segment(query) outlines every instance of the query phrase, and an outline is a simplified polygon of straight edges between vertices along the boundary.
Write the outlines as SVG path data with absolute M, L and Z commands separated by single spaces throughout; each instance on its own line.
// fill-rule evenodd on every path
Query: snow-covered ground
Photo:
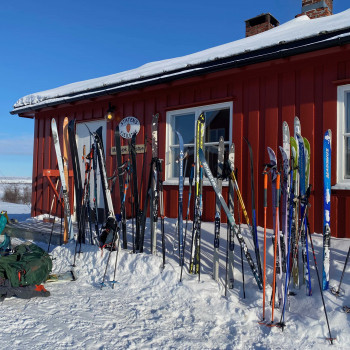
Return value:
M 101 289 L 101 283 L 109 252 L 99 250 L 96 246 L 83 245 L 81 254 L 77 256 L 76 264 L 77 282 L 46 283 L 45 287 L 51 292 L 51 297 L 26 300 L 10 298 L 0 304 L 1 349 L 10 349 L 158 349 L 329 349 L 329 344 L 325 339 L 328 333 L 314 266 L 310 249 L 313 296 L 305 296 L 305 286 L 295 291 L 298 295 L 290 297 L 290 311 L 286 310 L 286 327 L 283 332 L 279 328 L 262 326 L 257 323 L 262 318 L 262 292 L 258 290 L 247 263 L 244 262 L 246 299 L 243 298 L 240 252 L 236 243 L 235 252 L 235 278 L 234 287 L 225 299 L 224 295 L 226 224 L 221 225 L 220 256 L 220 283 L 216 282 L 211 278 L 214 223 L 203 223 L 202 260 L 201 280 L 185 271 L 182 284 L 179 280 L 180 270 L 178 264 L 175 237 L 175 219 L 166 219 L 165 227 L 167 252 L 165 270 L 161 270 L 162 260 L 161 255 L 153 256 L 149 254 L 149 231 L 146 231 L 145 254 L 132 254 L 130 249 L 119 253 L 114 289 L 112 284 L 116 252 L 112 253 L 107 273 L 106 286 Z M 344 296 L 338 299 L 327 290 L 324 294 L 332 335 L 337 338 L 334 348 L 349 349 L 350 315 L 342 312 L 342 306 L 350 304 L 349 266 L 343 282 Z M 350 242 L 348 239 L 332 239 L 331 286 L 337 286 Z M 74 254 L 74 244 L 54 248 L 52 254 L 55 273 L 70 270 Z M 267 274 L 268 282 L 272 284 L 272 253 L 271 232 L 268 232 L 268 263 Z M 322 270 L 322 236 L 313 235 L 319 269 Z M 28 207 L 22 206 L 6 207 L 10 215 L 29 215 Z M 266 317 L 270 321 L 271 309 L 267 301 Z M 271 286 L 267 290 L 267 300 L 271 300 Z M 275 310 L 275 320 L 280 319 L 280 310 Z M 131 221 L 128 225 L 129 239 L 131 243 Z M 259 237 L 261 248 L 263 236 L 260 228 Z M 244 238 L 248 241 L 248 232 L 244 232 Z M 158 247 L 160 252 L 161 243 L 159 234 Z M 186 266 L 189 257 L 186 253 Z

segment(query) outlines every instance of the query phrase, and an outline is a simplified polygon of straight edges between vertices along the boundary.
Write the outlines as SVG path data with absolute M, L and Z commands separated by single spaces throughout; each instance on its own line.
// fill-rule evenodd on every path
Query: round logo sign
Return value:
M 131 116 L 128 116 L 121 120 L 119 124 L 119 128 L 120 134 L 123 138 L 127 139 L 131 139 L 133 135 L 134 134 L 138 134 L 140 130 L 140 124 L 139 120 L 135 117 Z

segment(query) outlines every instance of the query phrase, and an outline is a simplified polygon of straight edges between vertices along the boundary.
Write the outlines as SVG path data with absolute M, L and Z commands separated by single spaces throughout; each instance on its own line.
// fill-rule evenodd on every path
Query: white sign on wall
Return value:
M 128 116 L 121 120 L 119 124 L 119 129 L 121 137 L 125 138 L 126 139 L 131 139 L 133 135 L 134 134 L 138 134 L 140 130 L 140 124 L 139 120 L 135 117 L 131 116 Z

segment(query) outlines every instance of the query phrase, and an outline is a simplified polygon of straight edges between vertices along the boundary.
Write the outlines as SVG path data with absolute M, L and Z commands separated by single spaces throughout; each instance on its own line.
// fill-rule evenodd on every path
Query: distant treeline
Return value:
M 2 201 L 11 203 L 24 204 L 30 204 L 31 202 L 31 195 L 32 193 L 30 184 L 26 185 L 22 184 L 21 185 L 17 184 L 10 184 L 12 185 L 8 185 L 4 186 L 3 194 L 2 197 Z

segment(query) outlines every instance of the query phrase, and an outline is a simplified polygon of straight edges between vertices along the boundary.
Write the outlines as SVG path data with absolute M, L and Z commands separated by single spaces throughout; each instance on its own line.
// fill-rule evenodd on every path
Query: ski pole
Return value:
M 184 263 L 185 251 L 185 247 L 187 234 L 188 218 L 189 220 L 190 205 L 192 189 L 194 174 L 194 162 L 191 167 L 190 175 L 189 180 L 189 193 L 187 207 L 186 218 L 185 231 L 183 249 L 183 255 L 182 253 L 183 260 L 181 266 L 180 279 L 180 283 L 182 280 L 182 276 Z
M 332 294 L 336 295 L 337 297 L 340 296 L 340 293 L 342 281 L 344 276 L 348 261 L 350 253 L 350 245 L 349 248 L 346 259 L 344 265 L 342 273 L 339 284 L 338 289 L 334 289 L 336 288 L 334 286 L 331 290 Z
M 231 228 L 228 222 L 227 221 L 228 228 L 227 226 L 227 231 L 226 248 L 226 262 L 225 279 L 225 297 L 227 297 L 228 281 L 228 275 L 229 257 L 229 249 L 231 232 Z
M 267 219 L 267 193 L 268 177 L 268 173 L 265 166 L 265 168 L 263 173 L 264 179 L 264 249 L 263 270 L 263 316 L 261 322 L 265 322 L 265 309 L 266 289 L 266 239 Z
M 245 281 L 244 270 L 243 253 L 242 246 L 240 247 L 241 255 L 241 269 L 242 277 L 243 295 L 244 300 L 245 298 Z M 238 228 L 240 235 L 241 233 L 241 218 L 239 206 L 237 204 L 238 214 L 238 218 L 239 228 Z M 238 174 L 238 170 L 236 167 L 235 174 L 235 180 L 237 183 Z M 238 194 L 237 192 L 237 201 L 239 204 L 239 199 Z M 232 181 L 234 182 L 233 178 Z M 235 189 L 235 186 L 234 187 Z
M 53 228 L 55 223 L 55 219 L 52 224 L 50 236 L 48 246 L 47 252 L 49 253 L 50 246 L 51 242 L 52 235 L 53 233 Z M 50 220 L 54 203 L 55 199 L 55 194 L 53 194 L 53 198 L 51 204 L 49 215 L 49 220 Z M 58 204 L 60 203 L 60 198 L 57 198 L 56 208 L 56 212 L 58 208 Z M 56 187 L 56 192 L 58 187 L 59 182 L 59 178 L 57 178 Z
M 259 248 L 257 244 L 257 240 L 254 231 L 253 226 L 254 225 L 250 226 L 250 222 L 248 214 L 246 210 L 244 202 L 240 191 L 236 177 L 233 171 L 231 171 L 231 175 L 232 179 L 233 179 L 237 194 L 238 199 L 241 206 L 246 223 L 248 226 L 251 232 L 254 244 L 254 248 L 257 262 L 258 272 L 260 279 L 262 279 L 262 275 L 261 262 Z
M 164 207 L 163 188 L 163 182 L 159 177 L 159 190 L 160 210 L 161 225 L 162 243 L 162 252 L 163 264 L 162 268 L 164 271 L 165 265 L 165 257 L 166 253 L 165 240 L 164 220 Z
M 117 232 L 115 232 L 115 235 L 118 235 L 117 240 L 116 253 L 116 257 L 114 269 L 114 274 L 112 284 L 112 289 L 114 289 L 114 286 L 116 282 L 115 277 L 116 277 L 117 263 L 119 254 L 120 236 L 120 235 L 117 230 Z M 121 222 L 121 214 L 119 215 L 120 214 L 116 215 L 117 222 Z M 111 251 L 113 250 L 113 246 L 112 244 Z M 117 224 L 118 226 L 118 223 Z M 118 228 L 117 229 L 118 231 Z
M 272 306 L 271 321 L 269 325 L 267 326 L 274 326 L 274 317 L 275 299 L 275 295 L 276 275 L 276 271 L 277 253 L 278 231 L 279 206 L 280 178 L 280 174 L 281 173 L 277 172 L 276 187 L 276 197 L 275 218 L 275 231 L 274 252 L 274 263 L 273 274 L 272 295 Z
M 337 339 L 332 337 L 327 314 L 324 298 L 323 293 L 321 282 L 319 275 L 317 261 L 316 259 L 314 247 L 311 234 L 310 229 L 309 223 L 307 218 L 306 217 L 307 224 L 306 237 L 308 232 L 311 244 L 314 261 L 317 277 L 320 291 L 323 305 L 324 310 L 327 324 L 328 329 L 329 333 L 329 338 L 325 338 L 328 340 L 329 340 L 331 345 L 333 344 L 333 340 Z
M 225 286 L 225 296 L 227 296 L 228 283 L 229 275 L 230 273 L 230 284 L 229 288 L 233 290 L 234 280 L 234 276 L 233 272 L 234 264 L 234 230 L 231 225 L 227 221 L 227 229 L 226 252 L 226 263 Z M 229 176 L 229 201 L 228 206 L 230 211 L 234 216 L 234 187 L 232 179 Z M 233 146 L 230 150 L 231 154 L 231 160 L 229 155 L 229 161 L 234 161 L 232 156 L 233 152 Z
M 246 296 L 245 293 L 245 281 L 244 270 L 243 253 L 242 246 L 241 248 L 241 264 L 242 278 L 243 294 L 243 298 L 244 300 Z M 240 235 L 241 233 L 241 219 L 240 210 L 238 206 L 237 205 L 238 213 L 238 228 Z M 236 178 L 237 176 L 237 168 L 236 170 Z M 237 200 L 239 200 L 239 198 L 237 195 Z
M 118 255 L 119 241 L 119 232 L 118 223 L 116 223 L 116 228 L 115 226 L 114 231 L 113 238 L 109 253 L 105 269 L 100 289 L 102 290 L 102 289 L 105 285 L 104 283 L 107 272 L 108 267 L 112 251 L 113 251 L 113 248 L 115 245 L 116 240 L 118 239 L 117 255 L 116 258 L 116 260 Z M 114 282 L 113 280 L 113 284 L 114 286 Z

